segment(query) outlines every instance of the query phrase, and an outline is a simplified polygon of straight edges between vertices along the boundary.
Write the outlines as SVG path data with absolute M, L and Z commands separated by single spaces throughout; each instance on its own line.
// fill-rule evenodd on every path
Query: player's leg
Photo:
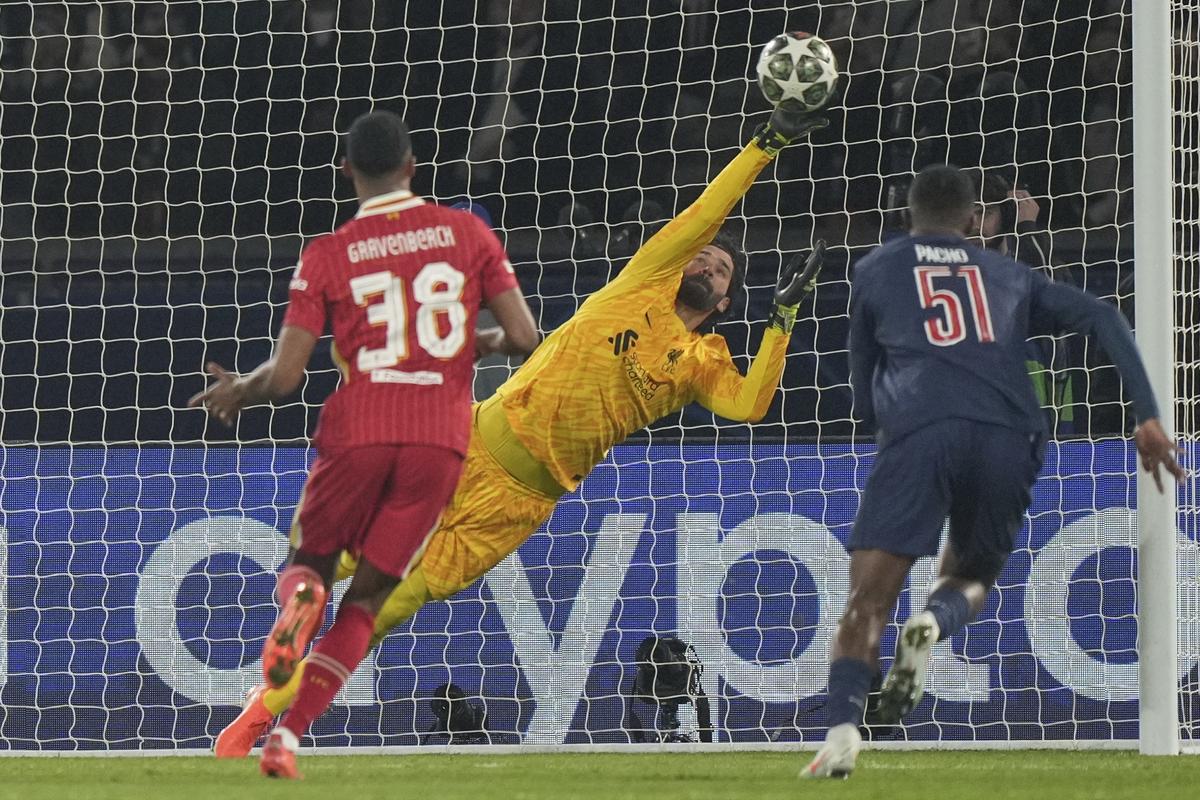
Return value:
M 219 758 L 243 758 L 248 755 L 256 742 L 268 732 L 275 718 L 289 707 L 298 689 L 303 673 L 306 659 L 302 659 L 296 666 L 291 677 L 283 687 L 274 688 L 265 682 L 248 690 L 241 713 L 223 729 L 214 740 L 214 755 Z M 357 567 L 357 559 L 347 551 L 341 551 L 331 583 L 335 584 L 352 576 Z
M 439 574 L 433 582 L 435 588 L 431 589 L 426 577 L 425 564 L 419 564 L 397 585 L 376 616 L 375 624 L 369 647 L 374 649 L 393 630 L 416 614 L 428 602 L 447 598 L 471 585 L 500 559 L 490 564 L 460 565 L 453 574 L 446 568 L 453 562 L 437 561 Z M 257 732 L 252 741 L 245 742 L 249 731 L 238 739 L 245 747 L 237 752 L 229 747 L 229 756 L 245 756 L 258 738 L 263 734 L 263 726 L 290 707 L 298 691 L 308 659 L 304 659 L 298 666 L 290 681 L 280 688 L 257 687 L 249 693 L 243 716 L 232 722 L 230 728 L 254 725 Z M 443 527 L 435 535 L 430 544 L 430 551 L 445 537 L 452 538 L 457 536 L 456 529 Z M 509 530 L 509 538 L 514 544 L 513 549 L 538 526 L 515 531 Z M 503 522 L 497 521 L 499 531 L 504 531 Z
M 939 574 L 923 610 L 907 619 L 897 642 L 896 657 L 881 690 L 879 720 L 894 723 L 910 712 L 922 697 L 932 644 L 954 635 L 977 616 L 1004 567 L 1030 501 L 1030 490 L 1041 464 L 1042 443 L 1040 437 L 980 423 L 961 421 L 957 462 L 952 481 L 953 495 L 950 511 L 950 536 L 941 555 Z
M 372 518 L 372 512 L 390 479 L 392 458 L 391 447 L 357 447 L 323 452 L 315 460 L 295 515 L 291 534 L 293 553 L 278 580 L 279 615 L 265 642 L 262 656 L 264 676 L 268 685 L 274 687 L 284 686 L 292 676 L 309 642 L 319 629 L 340 553 L 352 542 L 361 538 Z
M 424 558 L 394 590 L 377 615 L 370 646 L 375 647 L 394 629 L 408 620 L 428 602 L 448 598 L 471 585 L 529 537 L 551 512 L 553 499 L 537 500 L 525 505 L 518 496 L 505 505 L 469 502 L 471 511 L 464 515 L 456 515 L 443 524 L 432 538 Z M 288 709 L 298 691 L 307 659 L 299 664 L 291 680 L 282 688 L 257 690 L 247 702 L 247 720 L 268 720 L 259 725 L 255 740 L 262 735 L 261 726 Z M 464 530 L 487 526 L 490 542 L 486 547 L 472 549 L 462 541 Z M 253 745 L 251 741 L 244 745 L 244 750 L 230 755 L 245 756 Z M 464 551 L 478 556 L 454 558 L 450 554 L 464 555 Z M 239 717 L 233 724 L 245 725 L 246 721 Z
M 880 549 L 861 549 L 852 551 L 850 565 L 850 585 L 846 605 L 832 642 L 826 707 L 828 730 L 825 744 L 801 774 L 810 777 L 845 777 L 854 768 L 861 741 L 858 725 L 862 722 L 867 696 L 876 673 L 880 638 L 914 559 L 910 556 L 894 554 Z
M 339 607 L 333 624 L 313 649 L 306 662 L 296 699 L 268 740 L 263 752 L 261 771 L 268 776 L 291 778 L 300 777 L 295 767 L 295 754 L 299 741 L 314 720 L 326 711 L 335 696 L 367 653 L 376 614 L 399 582 L 399 578 L 373 565 L 368 559 L 363 558 Z
M 976 617 L 1007 561 L 1031 500 L 1031 490 L 1041 466 L 1044 443 L 1041 436 L 975 423 L 971 423 L 975 430 L 971 457 L 959 472 L 950 514 L 950 537 L 941 559 L 938 577 L 925 608 L 938 622 L 940 639 L 947 639 Z
M 370 646 L 375 647 L 389 632 L 412 617 L 426 602 L 448 598 L 468 587 L 515 550 L 550 516 L 558 499 L 521 485 L 497 462 L 475 436 L 471 443 L 458 487 L 437 531 L 431 538 L 421 561 L 395 589 L 377 616 Z M 230 757 L 245 757 L 273 719 L 287 710 L 297 695 L 305 666 L 303 660 L 286 686 L 253 691 L 241 715 L 217 738 L 230 744 L 224 751 Z M 335 580 L 353 574 L 356 560 L 343 553 Z
M 311 639 L 318 629 L 323 618 L 337 553 L 310 553 L 300 550 L 294 552 L 279 576 L 277 584 L 277 599 L 280 611 L 264 645 L 263 656 L 264 676 L 269 686 L 283 686 L 291 676 Z
M 264 699 L 272 690 L 272 683 L 281 683 L 285 686 L 300 674 L 304 650 L 322 621 L 336 561 L 337 554 L 313 554 L 301 550 L 292 552 L 278 579 L 277 594 L 280 612 L 264 645 L 262 657 L 266 682 L 248 691 L 241 713 L 214 739 L 214 754 L 219 758 L 238 758 L 246 756 L 257 740 L 266 734 L 275 716 L 264 703 Z
M 378 612 L 368 649 L 373 649 L 396 627 L 408 620 L 426 603 L 435 598 L 430 593 L 427 587 L 423 567 L 418 565 L 394 589 Z M 307 658 L 299 663 L 292 677 L 284 686 L 273 688 L 266 686 L 256 687 L 249 693 L 243 714 L 247 719 L 238 718 L 230 727 L 237 725 L 244 726 L 252 719 L 259 730 L 255 740 L 263 734 L 260 720 L 266 718 L 266 724 L 289 708 L 298 692 L 308 660 Z M 252 741 L 239 752 L 230 751 L 230 756 L 244 757 L 253 745 Z M 444 534 L 440 530 L 434 538 Z
M 1004 558 L 964 561 L 949 543 L 941 555 L 939 574 L 923 610 L 912 615 L 905 623 L 898 637 L 895 658 L 881 689 L 877 720 L 886 724 L 898 722 L 916 707 L 923 695 L 932 647 L 937 642 L 952 636 L 977 616 L 1004 564 Z
M 294 762 L 300 738 L 325 710 L 368 651 L 377 616 L 391 594 L 420 557 L 452 495 L 461 473 L 462 460 L 458 454 L 442 448 L 409 445 L 394 448 L 392 471 L 381 505 L 374 515 L 361 545 L 361 559 L 330 629 L 314 647 L 304 671 L 294 703 L 267 741 L 260 766 L 263 773 L 273 777 L 299 777 Z
M 858 727 L 862 722 L 867 696 L 878 670 L 879 642 L 910 568 L 918 556 L 936 553 L 940 531 L 948 508 L 949 495 L 941 475 L 942 454 L 936 444 L 941 434 L 930 426 L 890 444 L 877 454 L 875 466 L 866 486 L 848 547 L 851 551 L 849 595 L 832 643 L 827 706 L 828 733 L 825 744 L 801 775 L 813 777 L 844 776 L 854 768 L 861 737 Z

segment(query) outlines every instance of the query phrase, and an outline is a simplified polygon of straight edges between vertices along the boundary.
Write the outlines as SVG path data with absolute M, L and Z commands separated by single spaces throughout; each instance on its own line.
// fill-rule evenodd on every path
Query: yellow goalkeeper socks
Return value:
M 304 659 L 297 666 L 290 680 L 283 686 L 277 689 L 268 689 L 263 695 L 262 700 L 264 705 L 273 715 L 278 716 L 288 709 L 298 692 L 301 680 L 308 660 Z

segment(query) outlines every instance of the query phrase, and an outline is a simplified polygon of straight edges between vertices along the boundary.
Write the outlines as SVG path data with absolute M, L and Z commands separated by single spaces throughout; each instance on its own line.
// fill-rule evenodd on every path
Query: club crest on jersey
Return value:
M 679 359 L 683 353 L 682 348 L 672 348 L 666 355 L 666 360 L 662 368 L 665 373 L 673 375 L 678 364 Z
M 637 332 L 631 328 L 617 333 L 607 339 L 609 343 L 613 344 L 613 356 L 620 356 L 632 347 L 636 346 L 636 343 L 639 337 Z

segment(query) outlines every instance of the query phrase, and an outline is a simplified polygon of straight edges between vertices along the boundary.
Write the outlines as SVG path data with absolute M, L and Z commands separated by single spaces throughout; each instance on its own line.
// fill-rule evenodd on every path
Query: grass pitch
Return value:
M 706 753 L 600 753 L 379 756 L 302 756 L 303 782 L 272 781 L 259 776 L 256 759 L 231 762 L 202 757 L 128 758 L 0 758 L 0 797 L 24 800 L 121 799 L 211 800 L 331 798 L 441 800 L 624 799 L 766 800 L 770 798 L 873 798 L 925 800 L 975 798 L 990 800 L 1146 798 L 1157 800 L 1195 795 L 1200 763 L 1195 757 L 1149 758 L 1126 752 L 1012 751 L 864 752 L 854 775 L 846 781 L 800 781 L 796 774 L 812 753 L 724 752 Z

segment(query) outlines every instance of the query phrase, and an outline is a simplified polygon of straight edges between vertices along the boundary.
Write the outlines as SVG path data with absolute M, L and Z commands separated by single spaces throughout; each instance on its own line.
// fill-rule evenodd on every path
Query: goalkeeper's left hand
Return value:
M 755 141 L 772 156 L 788 144 L 805 138 L 814 131 L 822 129 L 829 125 L 829 120 L 820 110 L 806 111 L 780 105 L 776 107 L 767 123 L 761 126 L 756 132 Z
M 787 334 L 791 333 L 797 314 L 799 305 L 805 297 L 811 294 L 815 288 L 817 278 L 823 265 L 825 246 L 824 240 L 818 240 L 806 259 L 799 253 L 795 254 L 781 272 L 774 293 L 774 306 L 770 319 L 769 325 Z

